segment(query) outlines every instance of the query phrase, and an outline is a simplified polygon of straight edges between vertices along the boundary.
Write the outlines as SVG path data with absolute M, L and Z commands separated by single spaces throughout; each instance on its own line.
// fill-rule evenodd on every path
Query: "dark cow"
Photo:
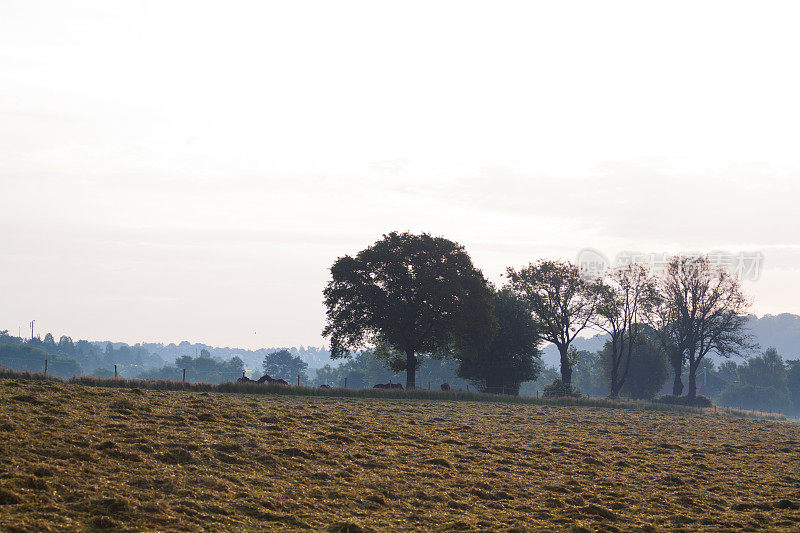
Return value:
M 260 378 L 259 377 L 258 383 L 263 383 L 283 385 L 289 385 L 289 383 L 283 379 L 270 377 L 268 374 L 266 374 Z
M 245 376 L 240 377 L 242 378 L 237 379 L 237 383 L 254 383 L 263 384 L 265 383 L 270 384 L 289 385 L 289 383 L 282 379 L 275 379 L 271 377 L 267 374 L 266 374 L 257 380 L 253 380 Z
M 319 389 L 329 389 L 333 388 L 331 386 L 326 384 L 323 384 L 319 386 Z
M 449 391 L 451 390 L 451 386 L 447 383 L 443 383 L 442 385 L 441 383 L 441 390 L 444 391 Z
M 388 383 L 386 384 L 377 384 L 372 387 L 375 389 L 398 390 L 403 390 L 403 388 L 401 384 L 397 383 Z

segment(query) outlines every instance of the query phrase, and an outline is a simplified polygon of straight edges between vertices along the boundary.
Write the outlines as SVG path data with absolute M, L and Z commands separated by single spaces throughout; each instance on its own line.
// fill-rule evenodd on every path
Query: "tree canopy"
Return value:
M 262 365 L 264 372 L 274 379 L 283 379 L 290 383 L 294 383 L 299 377 L 301 382 L 308 382 L 307 370 L 308 365 L 300 356 L 293 356 L 290 351 L 284 349 L 266 355 Z
M 542 368 L 540 353 L 537 347 L 539 343 L 539 334 L 536 323 L 524 303 L 517 298 L 510 289 L 503 289 L 495 294 L 493 301 L 494 314 L 498 328 L 489 347 L 475 355 L 461 358 L 458 372 L 459 376 L 469 379 L 483 392 L 508 394 L 518 394 L 521 383 L 536 379 Z
M 566 261 L 541 260 L 519 270 L 508 268 L 509 287 L 529 308 L 537 322 L 541 340 L 553 343 L 559 350 L 563 387 L 571 387 L 572 366 L 573 362 L 570 357 L 570 345 L 577 335 L 591 324 L 597 315 L 598 295 L 594 285 L 581 277 L 578 266 Z
M 481 272 L 475 268 L 462 246 L 452 241 L 431 235 L 392 232 L 353 257 L 345 256 L 337 259 L 331 268 L 331 279 L 324 291 L 328 322 L 322 334 L 331 338 L 331 358 L 346 357 L 350 351 L 382 344 L 404 355 L 407 388 L 414 388 L 419 354 L 433 354 L 476 353 L 486 347 L 491 339 L 494 328 L 491 306 L 492 293 Z

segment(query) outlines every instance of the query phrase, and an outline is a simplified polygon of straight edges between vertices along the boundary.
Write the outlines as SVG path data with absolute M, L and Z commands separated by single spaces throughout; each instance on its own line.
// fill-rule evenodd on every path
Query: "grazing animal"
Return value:
M 444 391 L 449 391 L 451 390 L 451 386 L 447 383 L 443 383 L 442 385 L 441 383 L 441 390 Z
M 321 389 L 331 389 L 331 386 L 326 384 L 323 384 L 318 387 Z
M 377 384 L 372 387 L 376 389 L 399 390 L 403 390 L 403 388 L 401 384 L 397 383 L 389 383 L 385 384 Z
M 257 380 L 253 380 L 245 376 L 237 380 L 238 383 L 252 383 L 265 384 L 263 383 L 274 384 L 289 385 L 289 383 L 282 379 L 275 379 L 271 377 L 267 374 L 266 374 Z

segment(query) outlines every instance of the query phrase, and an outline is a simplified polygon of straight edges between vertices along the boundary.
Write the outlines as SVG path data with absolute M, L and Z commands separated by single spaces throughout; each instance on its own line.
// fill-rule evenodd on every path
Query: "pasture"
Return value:
M 797 531 L 800 527 L 800 424 L 698 413 L 539 404 L 280 395 L 257 395 L 94 387 L 50 381 L 2 379 L 0 391 L 0 531 L 145 530 L 299 530 L 352 531 L 369 530 L 504 531 L 553 530 L 624 531 L 762 529 Z

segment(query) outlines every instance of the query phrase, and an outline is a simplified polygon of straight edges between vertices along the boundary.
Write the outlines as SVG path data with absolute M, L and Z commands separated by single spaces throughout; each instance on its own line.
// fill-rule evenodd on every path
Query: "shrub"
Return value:
M 791 404 L 788 391 L 785 386 L 780 389 L 772 386 L 758 386 L 750 384 L 732 384 L 725 387 L 717 397 L 719 404 L 730 407 L 741 408 L 748 410 L 779 412 L 790 411 Z
M 692 399 L 687 396 L 681 396 L 667 395 L 654 400 L 658 403 L 674 405 L 679 405 L 697 407 L 712 407 L 713 405 L 712 401 L 705 396 L 699 395 Z
M 545 386 L 542 398 L 578 397 L 581 397 L 581 393 L 570 384 L 569 385 L 565 385 L 560 378 L 556 378 L 550 385 Z
M 620 391 L 621 395 L 634 399 L 652 399 L 661 389 L 669 377 L 669 365 L 667 356 L 654 340 L 646 335 L 641 335 L 633 347 L 627 377 Z M 610 387 L 611 377 L 611 355 L 612 345 L 608 341 L 600 354 L 603 367 L 603 376 Z M 625 357 L 624 356 L 618 372 L 622 375 L 625 364 Z

